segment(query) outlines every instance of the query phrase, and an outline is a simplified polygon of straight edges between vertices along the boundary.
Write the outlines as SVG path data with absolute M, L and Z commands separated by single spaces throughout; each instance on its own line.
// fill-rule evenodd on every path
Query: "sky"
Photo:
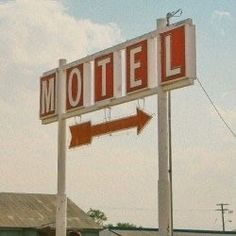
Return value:
M 236 132 L 236 83 L 235 79 L 236 61 L 236 0 L 209 0 L 205 1 L 185 0 L 131 0 L 127 1 L 123 0 L 64 0 L 58 1 L 28 0 L 6 1 L 0 0 L 0 61 L 1 65 L 0 74 L 0 155 L 1 159 L 0 172 L 0 192 L 16 192 L 57 193 L 57 123 L 42 125 L 39 119 L 39 79 L 43 72 L 57 67 L 59 58 L 65 58 L 70 62 L 119 43 L 154 30 L 156 26 L 156 19 L 165 17 L 168 12 L 182 8 L 183 14 L 178 18 L 172 18 L 171 23 L 191 17 L 197 29 L 197 76 L 220 112 L 234 132 Z M 145 227 L 158 227 L 157 184 L 158 176 L 157 95 L 132 103 L 112 108 L 111 113 L 112 119 L 133 114 L 138 106 L 154 116 L 152 120 L 138 137 L 134 129 L 94 139 L 91 145 L 67 151 L 67 195 L 86 212 L 90 208 L 100 209 L 108 216 L 108 223 L 128 222 Z M 212 229 L 221 230 L 221 217 L 220 212 L 215 211 L 217 203 L 229 203 L 228 209 L 235 211 L 226 215 L 226 230 L 236 229 L 236 139 L 224 125 L 209 102 L 196 80 L 194 86 L 183 88 L 172 92 L 172 123 L 174 228 L 203 229 Z M 94 123 L 104 121 L 105 117 L 103 110 L 68 120 L 68 125 L 83 121 L 90 120 Z M 70 141 L 69 128 L 67 128 L 67 139 L 68 147 Z

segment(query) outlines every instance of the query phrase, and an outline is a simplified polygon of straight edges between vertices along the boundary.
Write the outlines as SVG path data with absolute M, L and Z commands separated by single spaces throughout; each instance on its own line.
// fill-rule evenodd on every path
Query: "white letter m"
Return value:
M 49 113 L 54 111 L 54 90 L 55 92 L 54 87 L 55 79 L 53 78 L 51 79 L 42 81 L 41 104 L 42 108 L 41 110 L 41 114 Z

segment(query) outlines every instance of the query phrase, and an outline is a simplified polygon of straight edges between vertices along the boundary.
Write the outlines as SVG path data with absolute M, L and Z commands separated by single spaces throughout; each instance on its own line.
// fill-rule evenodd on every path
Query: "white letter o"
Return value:
M 70 105 L 73 107 L 77 106 L 80 100 L 81 95 L 82 91 L 81 92 L 82 88 L 81 74 L 79 69 L 78 68 L 74 68 L 71 72 L 68 81 L 68 97 Z M 74 99 L 72 92 L 73 79 L 77 79 L 77 93 Z M 73 75 L 75 74 L 76 76 Z

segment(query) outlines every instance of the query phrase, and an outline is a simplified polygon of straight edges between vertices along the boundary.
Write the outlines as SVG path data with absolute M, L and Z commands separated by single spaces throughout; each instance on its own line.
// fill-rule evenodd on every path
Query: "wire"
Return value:
M 203 86 L 198 77 L 197 80 L 200 86 L 204 92 L 209 101 L 213 107 L 218 116 L 224 124 L 231 134 L 235 137 L 236 137 L 236 134 L 229 125 L 224 118 L 217 107 L 216 106 L 213 101 L 210 97 L 206 90 Z

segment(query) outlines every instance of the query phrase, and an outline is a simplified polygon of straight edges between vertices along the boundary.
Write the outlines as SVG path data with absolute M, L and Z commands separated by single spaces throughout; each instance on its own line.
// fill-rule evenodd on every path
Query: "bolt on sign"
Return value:
M 196 75 L 195 34 L 195 27 L 192 23 L 191 18 L 186 20 L 172 25 L 160 30 L 156 30 L 102 51 L 70 63 L 63 66 L 65 85 L 64 111 L 61 117 L 64 119 L 94 111 L 100 109 L 131 101 L 158 93 L 160 86 L 165 90 L 170 90 L 192 85 Z M 40 118 L 43 124 L 47 124 L 58 120 L 57 107 L 57 101 L 62 94 L 57 94 L 58 68 L 44 73 L 40 79 Z

